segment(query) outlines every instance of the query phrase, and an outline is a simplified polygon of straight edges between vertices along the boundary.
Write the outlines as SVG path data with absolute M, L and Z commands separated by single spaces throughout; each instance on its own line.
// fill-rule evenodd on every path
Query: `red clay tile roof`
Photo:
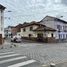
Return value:
M 45 26 L 41 26 L 39 27 L 32 31 L 57 31 L 55 29 Z
M 33 25 L 44 26 L 46 25 L 44 25 L 34 21 L 30 22 L 32 23 L 23 24 L 22 28 L 27 27 Z
M 19 25 L 15 26 L 16 27 L 22 27 L 23 24 L 17 24 Z

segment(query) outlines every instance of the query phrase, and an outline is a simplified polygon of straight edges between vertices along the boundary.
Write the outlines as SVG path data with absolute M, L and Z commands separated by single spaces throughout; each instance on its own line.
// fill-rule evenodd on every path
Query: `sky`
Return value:
M 67 12 L 67 0 L 0 0 L 0 4 L 1 4 L 6 7 L 6 9 L 4 13 L 4 23 L 5 27 L 9 26 L 10 25 L 14 26 L 20 23 L 28 22 L 35 21 L 39 21 L 43 19 L 46 15 L 53 16 L 57 17 L 66 21 L 67 21 L 67 14 L 66 16 Z M 63 16 L 62 18 L 60 17 Z

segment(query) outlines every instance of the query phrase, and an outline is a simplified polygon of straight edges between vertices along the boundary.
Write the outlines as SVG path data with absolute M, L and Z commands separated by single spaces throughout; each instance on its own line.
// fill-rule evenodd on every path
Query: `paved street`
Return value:
M 23 66 L 20 67 L 40 67 L 38 66 L 42 67 L 40 66 L 44 67 L 48 67 L 45 65 L 50 65 L 51 62 L 52 64 L 52 62 L 56 64 L 58 66 L 56 67 L 61 67 L 62 64 L 62 67 L 67 67 L 66 62 L 67 64 L 67 43 L 56 43 L 54 44 L 55 43 L 51 44 L 47 43 L 49 44 L 45 43 L 35 43 L 31 42 L 33 43 L 28 42 L 16 43 L 11 44 L 13 43 L 10 43 L 10 41 L 7 45 L 7 42 L 4 46 L 3 44 L 4 48 L 2 50 L 0 47 L 0 53 L 6 52 L 4 53 L 9 52 L 16 52 L 12 54 L 14 54 L 15 55 L 15 56 L 12 56 L 11 54 L 13 53 L 10 54 L 7 55 L 10 56 L 10 58 L 6 56 L 8 58 L 4 59 L 4 57 L 2 60 L 10 59 L 11 57 L 14 58 L 15 60 L 8 60 L 11 62 L 7 63 L 7 62 L 3 64 L 0 64 L 0 65 L 5 65 L 3 67 L 9 65 L 7 66 L 13 65 L 17 63 L 18 63 L 22 62 L 23 64 L 23 60 L 24 61 L 30 60 L 37 61 L 32 64 L 33 63 L 31 63 L 27 65 Z M 22 58 L 20 61 L 20 59 L 17 58 L 20 58 L 24 57 L 25 55 L 27 58 L 28 59 L 24 58 L 24 60 Z M 19 57 L 18 55 L 16 60 L 15 54 L 19 54 Z M 13 61 L 17 61 L 15 62 L 13 64 Z M 11 45 L 12 44 L 12 46 L 13 47 L 10 47 Z M 1 62 L 0 60 L 1 63 L 5 61 L 3 61 Z M 15 46 L 13 46 L 13 45 L 17 45 Z M 22 57 L 20 57 L 21 55 Z M 1 67 L 3 66 L 0 66 Z
M 0 53 L 0 67 L 41 67 L 37 61 L 33 59 L 31 59 L 31 58 L 18 53 L 12 51 L 4 50 L 6 51 L 1 50 Z

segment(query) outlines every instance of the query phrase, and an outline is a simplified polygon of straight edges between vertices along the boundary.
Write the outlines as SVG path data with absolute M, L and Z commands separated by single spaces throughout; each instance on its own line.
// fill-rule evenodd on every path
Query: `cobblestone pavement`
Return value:
M 52 43 L 54 44 L 40 43 L 17 43 L 19 44 L 13 43 L 18 46 L 11 48 L 10 47 L 10 43 L 9 46 L 6 47 L 6 49 L 15 51 L 17 53 L 21 53 L 21 54 L 29 57 L 35 60 L 36 60 L 42 64 L 43 66 L 48 65 L 53 62 L 53 63 L 57 64 L 57 65 L 58 67 L 62 67 L 61 66 L 58 65 L 59 64 L 61 64 L 65 62 L 66 64 L 67 60 L 67 43 L 54 43 L 56 44 Z M 4 50 L 4 49 L 3 48 L 3 50 Z M 63 67 L 65 66 L 62 66 Z M 66 67 L 67 67 L 67 66 L 66 65 Z

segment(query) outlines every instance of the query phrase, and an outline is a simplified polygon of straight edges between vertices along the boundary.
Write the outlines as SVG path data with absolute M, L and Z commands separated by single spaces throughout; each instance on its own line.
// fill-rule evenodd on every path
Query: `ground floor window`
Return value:
M 43 34 L 42 33 L 38 33 L 37 36 L 39 38 L 43 38 Z
M 29 38 L 33 35 L 31 34 L 27 35 L 29 36 Z
M 59 39 L 62 39 L 62 34 L 59 34 Z
M 66 40 L 67 38 L 67 33 L 66 35 Z
M 55 37 L 54 36 L 52 32 L 51 37 Z
M 65 34 L 63 34 L 63 39 L 65 39 Z

